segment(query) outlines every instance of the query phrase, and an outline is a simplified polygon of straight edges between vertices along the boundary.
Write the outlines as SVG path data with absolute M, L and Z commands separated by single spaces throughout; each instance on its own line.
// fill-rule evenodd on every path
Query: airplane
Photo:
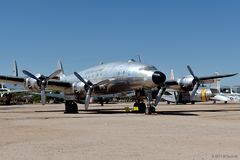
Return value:
M 230 99 L 224 103 L 231 102 L 240 102 L 240 93 L 237 93 L 237 92 L 232 89 L 234 88 L 228 87 L 223 87 L 219 88 L 220 92 L 218 93 L 222 96 L 224 96 L 228 98 Z
M 176 89 L 183 89 L 196 91 L 201 83 L 204 83 L 213 79 L 233 76 L 237 74 L 230 74 L 198 78 L 191 72 L 193 76 L 191 77 L 185 77 L 177 81 L 171 80 L 166 82 L 166 75 L 154 66 L 141 63 L 133 60 L 130 60 L 126 62 L 114 62 L 103 64 L 89 68 L 80 72 L 75 72 L 67 77 L 60 68 L 48 76 L 40 74 L 33 75 L 32 73 L 23 69 L 23 73 L 28 76 L 25 78 L 1 75 L 0 76 L 0 81 L 16 84 L 24 84 L 25 88 L 32 91 L 41 91 L 41 101 L 44 106 L 46 99 L 46 94 L 45 92 L 46 88 L 50 90 L 63 92 L 65 101 L 65 113 L 78 113 L 78 107 L 76 102 L 85 97 L 85 110 L 88 110 L 91 96 L 94 96 L 108 94 L 113 94 L 131 91 L 135 91 L 138 102 L 133 105 L 138 105 L 141 111 L 145 111 L 146 115 L 155 112 L 155 108 L 158 104 L 167 87 L 172 87 Z M 153 102 L 152 93 L 152 89 L 158 87 L 159 89 L 155 102 Z M 147 107 L 142 99 L 147 99 Z M 189 65 L 187 69 L 191 70 Z
M 13 94 L 27 92 L 26 90 L 17 89 L 13 89 L 7 88 L 5 84 L 4 83 L 0 83 L 0 102 L 6 105 L 10 105 L 11 103 L 11 101 Z M 14 60 L 13 65 L 13 73 L 15 77 L 18 77 L 18 68 L 16 60 Z
M 6 87 L 2 82 L 0 85 L 0 102 L 1 102 L 6 105 L 10 105 L 11 103 L 11 101 L 13 94 L 27 92 L 26 90 L 21 90 L 17 89 L 17 90 L 14 89 L 10 89 Z

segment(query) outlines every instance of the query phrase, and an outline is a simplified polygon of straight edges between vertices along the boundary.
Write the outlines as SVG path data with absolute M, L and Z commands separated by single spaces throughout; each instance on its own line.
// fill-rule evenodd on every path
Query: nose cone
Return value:
M 152 79 L 154 83 L 158 85 L 163 84 L 166 80 L 166 75 L 163 73 L 159 71 L 155 71 L 152 76 Z

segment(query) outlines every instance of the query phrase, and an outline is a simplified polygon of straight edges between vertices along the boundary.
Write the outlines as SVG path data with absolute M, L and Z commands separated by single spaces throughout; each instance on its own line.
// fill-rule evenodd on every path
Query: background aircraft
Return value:
M 169 103 L 174 103 L 179 104 L 179 103 L 183 104 L 190 103 L 195 104 L 195 102 L 199 102 L 214 101 L 215 104 L 217 100 L 218 101 L 222 101 L 226 103 L 227 102 L 231 101 L 232 100 L 228 97 L 224 95 L 223 95 L 219 92 L 216 93 L 214 92 L 215 90 L 208 88 L 203 87 L 199 88 L 195 94 L 194 98 L 191 101 L 190 98 L 191 92 L 189 91 L 184 92 L 179 95 L 178 96 L 178 92 L 173 91 L 169 91 L 161 97 Z
M 11 89 L 7 87 L 6 86 L 4 83 L 0 83 L 0 102 L 6 105 L 10 105 L 11 104 L 11 100 L 13 96 L 13 94 L 27 92 L 27 90 L 18 89 L 14 89 L 17 87 L 15 86 Z M 13 65 L 13 75 L 16 77 L 18 77 L 18 68 L 16 60 L 14 60 Z
M 26 90 L 10 89 L 6 87 L 2 82 L 0 85 L 0 102 L 6 105 L 10 105 L 11 104 L 11 100 L 13 96 L 13 94 L 27 92 L 27 90 Z

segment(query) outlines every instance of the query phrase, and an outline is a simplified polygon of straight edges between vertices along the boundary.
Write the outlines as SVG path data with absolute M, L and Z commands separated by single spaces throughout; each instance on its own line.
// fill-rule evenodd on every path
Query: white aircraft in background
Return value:
M 65 101 L 65 113 L 78 113 L 78 107 L 76 103 L 85 96 L 85 109 L 87 110 L 89 106 L 91 96 L 94 96 L 108 94 L 113 94 L 131 91 L 135 91 L 138 102 L 137 104 L 141 111 L 145 110 L 145 114 L 150 114 L 155 111 L 155 106 L 157 106 L 166 89 L 172 87 L 178 89 L 183 89 L 192 90 L 196 92 L 200 84 L 204 83 L 213 79 L 233 76 L 237 74 L 232 74 L 204 77 L 195 77 L 188 65 L 188 68 L 193 75 L 190 77 L 185 77 L 177 81 L 171 80 L 166 82 L 166 76 L 155 67 L 151 65 L 148 65 L 131 60 L 127 62 L 114 62 L 100 65 L 78 72 L 74 72 L 74 74 L 67 76 L 59 69 L 48 76 L 40 74 L 33 75 L 33 74 L 25 70 L 22 72 L 29 77 L 24 78 L 0 75 L 0 81 L 15 84 L 23 84 L 26 89 L 33 91 L 41 91 L 41 99 L 43 106 L 46 100 L 45 93 L 46 88 L 50 90 L 63 92 Z M 160 88 L 155 101 L 153 104 L 152 93 L 152 89 L 156 88 L 156 87 Z M 143 97 L 147 99 L 147 108 L 143 101 Z
M 240 102 L 240 94 L 234 91 L 231 87 L 226 88 L 222 87 L 224 88 L 219 88 L 219 92 L 220 90 L 219 94 L 222 96 L 224 96 L 228 98 L 230 100 L 226 101 L 225 102 L 225 103 L 230 102 Z
M 7 86 L 3 83 L 0 83 L 0 102 L 6 105 L 10 105 L 11 103 L 11 101 L 13 94 L 27 92 L 27 90 L 12 89 L 5 87 Z M 18 77 L 18 69 L 16 61 L 14 61 L 13 73 L 15 77 Z

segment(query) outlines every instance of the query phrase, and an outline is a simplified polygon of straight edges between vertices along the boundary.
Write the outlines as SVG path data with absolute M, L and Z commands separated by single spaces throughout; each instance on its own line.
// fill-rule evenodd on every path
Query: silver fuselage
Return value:
M 110 82 L 109 84 L 105 85 L 101 88 L 101 87 L 93 93 L 93 95 L 102 94 L 108 94 L 117 93 L 134 90 L 143 89 L 151 89 L 158 86 L 157 84 L 153 82 L 153 77 L 152 79 L 153 73 L 157 71 L 156 67 L 136 62 L 114 62 L 112 63 L 102 64 L 82 71 L 78 72 L 86 81 L 90 81 L 94 84 L 96 84 L 100 82 L 105 80 L 109 80 Z M 77 89 L 73 89 L 79 87 L 83 86 L 85 85 L 81 82 L 72 74 L 73 75 L 65 76 L 64 75 L 60 77 L 60 81 L 71 82 L 73 85 L 72 89 L 67 88 L 69 89 L 64 90 L 65 93 L 72 93 L 76 92 Z M 48 88 L 51 89 L 58 90 L 58 88 L 54 87 L 56 88 Z

